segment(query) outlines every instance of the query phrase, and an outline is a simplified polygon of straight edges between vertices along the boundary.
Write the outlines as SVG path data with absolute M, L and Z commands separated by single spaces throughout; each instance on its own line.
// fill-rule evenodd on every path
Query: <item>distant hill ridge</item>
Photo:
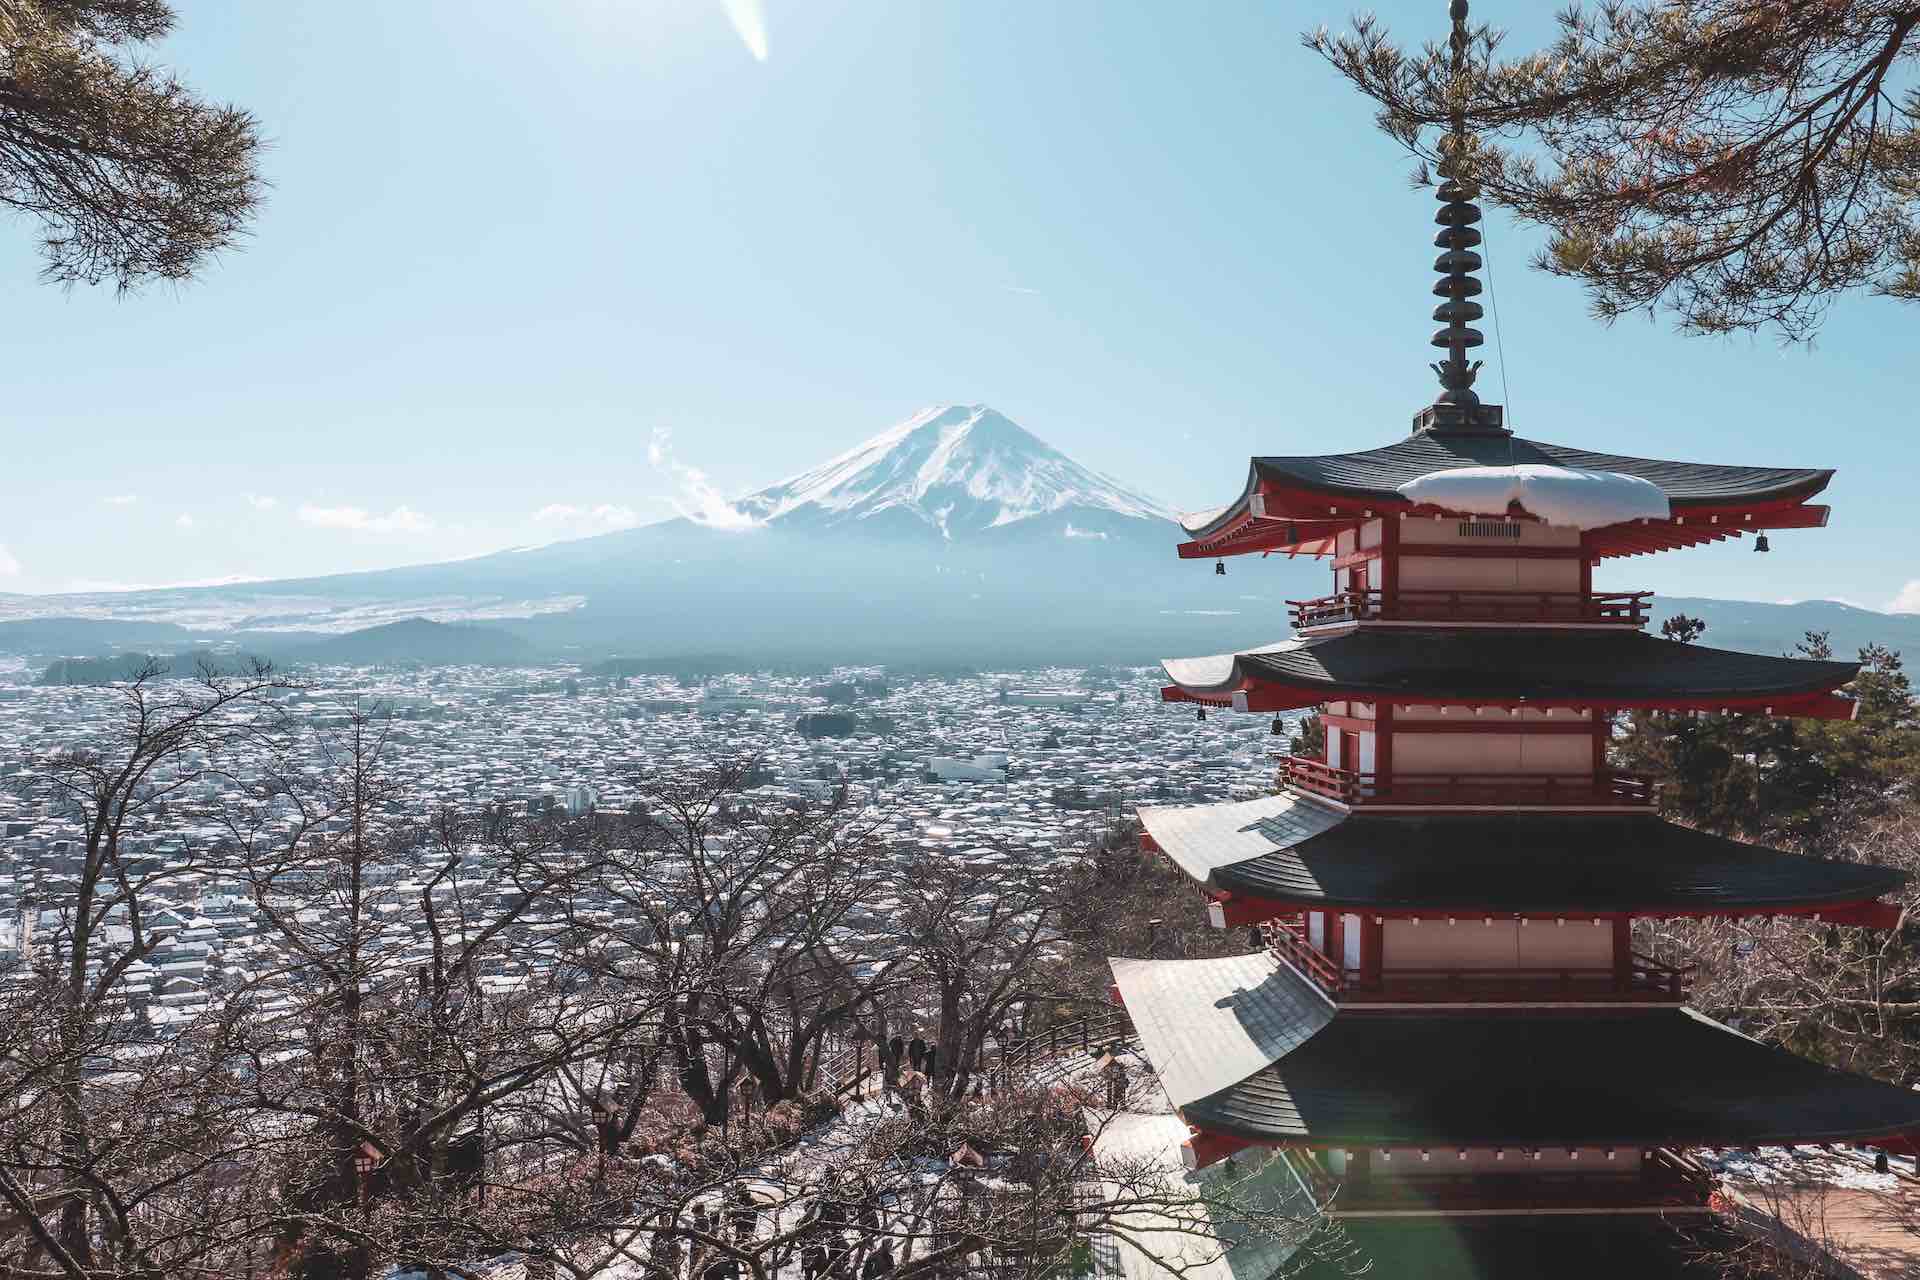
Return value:
M 509 666 L 539 662 L 541 653 L 527 640 L 502 629 L 415 619 L 380 625 L 318 640 L 295 638 L 285 645 L 251 644 L 243 648 L 197 647 L 168 654 L 128 651 L 117 654 L 60 658 L 49 664 L 36 679 L 39 685 L 94 685 L 126 680 L 149 662 L 159 662 L 172 677 L 191 677 L 204 667 L 226 675 L 244 670 L 257 658 L 282 669 L 308 665 L 454 665 Z M 0 632 L 0 646 L 9 640 Z M 32 635 L 59 634 L 43 630 Z

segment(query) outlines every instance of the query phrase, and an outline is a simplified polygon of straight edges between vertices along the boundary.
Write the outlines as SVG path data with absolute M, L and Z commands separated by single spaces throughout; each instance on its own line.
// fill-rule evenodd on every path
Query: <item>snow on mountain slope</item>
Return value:
M 933 406 L 821 465 L 740 500 L 735 507 L 759 523 L 824 528 L 854 525 L 881 517 L 921 523 L 950 539 L 1059 512 L 1093 510 L 1148 520 L 1173 519 L 1168 508 L 1078 464 L 993 409 L 976 406 Z

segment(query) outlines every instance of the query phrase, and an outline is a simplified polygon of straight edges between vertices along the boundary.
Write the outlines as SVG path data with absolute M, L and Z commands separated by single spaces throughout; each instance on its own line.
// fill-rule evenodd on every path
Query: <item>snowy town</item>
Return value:
M 1160 700 L 1156 671 L 1063 669 L 942 677 L 906 677 L 871 667 L 802 678 L 747 674 L 685 682 L 669 677 L 603 677 L 558 666 L 537 668 L 321 669 L 277 697 L 291 721 L 322 737 L 359 712 L 379 718 L 387 735 L 383 768 L 401 782 L 414 819 L 443 808 L 577 818 L 630 811 L 639 781 L 695 773 L 722 761 L 751 763 L 752 777 L 736 798 L 767 812 L 834 802 L 873 813 L 886 846 L 904 870 L 920 859 L 991 855 L 1042 868 L 1082 855 L 1141 804 L 1193 804 L 1250 797 L 1272 786 L 1281 739 L 1270 721 L 1228 716 L 1205 721 Z M 231 878 L 195 872 L 166 882 L 166 943 L 131 973 L 133 1003 L 151 1002 L 154 1018 L 192 1021 L 225 962 L 253 953 L 260 941 L 252 896 Z M 0 789 L 0 954 L 17 967 L 58 937 L 85 833 L 79 817 L 19 786 Z M 37 686 L 35 665 L 0 659 L 0 749 L 23 776 L 30 757 L 101 741 L 119 707 L 98 689 Z M 201 856 L 229 834 L 214 818 L 233 797 L 211 778 L 125 840 L 129 854 L 155 868 Z

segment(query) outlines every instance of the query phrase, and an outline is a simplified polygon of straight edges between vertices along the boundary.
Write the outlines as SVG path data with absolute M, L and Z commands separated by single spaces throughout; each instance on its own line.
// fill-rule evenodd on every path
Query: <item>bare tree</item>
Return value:
M 254 756 L 273 747 L 286 722 L 275 699 L 289 684 L 262 664 L 231 675 L 203 665 L 191 678 L 176 679 L 158 662 L 147 662 L 129 680 L 96 693 L 116 706 L 115 725 L 102 743 L 41 753 L 29 761 L 28 783 L 40 798 L 81 827 L 78 863 L 69 881 L 29 909 L 52 926 L 36 930 L 34 971 L 10 995 L 16 1044 L 0 1061 L 0 1087 L 15 1104 L 4 1116 L 0 1201 L 21 1223 L 19 1236 L 52 1272 L 69 1278 L 159 1274 L 226 1245 L 218 1213 L 180 1214 L 180 1200 L 248 1144 L 248 1138 L 190 1087 L 205 1078 L 205 1048 L 222 1040 L 216 1014 L 163 1039 L 148 1025 L 147 992 L 129 977 L 167 938 L 154 918 L 168 888 L 216 864 L 217 850 L 196 846 L 162 860 L 141 849 L 140 840 L 171 807 L 189 806 L 207 787 L 240 786 Z
M 662 1033 L 686 1091 L 715 1122 L 729 1114 L 728 1090 L 743 1073 L 750 1075 L 765 1106 L 794 1097 L 805 1087 L 827 1033 L 850 1023 L 854 1010 L 893 980 L 902 958 L 871 946 L 884 931 L 867 934 L 859 923 L 880 882 L 872 820 L 841 804 L 758 813 L 743 810 L 739 796 L 751 762 L 719 763 L 692 778 L 643 780 L 640 787 L 647 816 L 633 836 L 636 849 L 610 859 L 599 883 L 617 905 L 622 921 L 609 943 L 621 953 L 650 958 L 652 973 L 673 973 L 685 996 L 671 1007 Z
M 1916 921 L 1920 921 L 1920 874 L 1901 889 L 1902 922 L 1890 930 L 1846 927 L 1799 918 L 1642 922 L 1646 943 L 1664 958 L 1695 966 L 1694 1005 L 1731 1022 L 1748 1033 L 1837 1066 L 1905 1084 L 1920 1081 L 1920 947 L 1916 947 Z M 1920 810 L 1910 804 L 1866 820 L 1841 847 L 1849 858 L 1920 873 Z
M 555 907 L 594 885 L 605 866 L 590 825 L 542 821 L 481 844 L 481 825 L 444 812 L 423 823 L 409 814 L 411 792 L 386 769 L 386 719 L 356 710 L 339 734 L 318 739 L 323 767 L 312 784 L 266 786 L 268 805 L 231 824 L 238 866 L 274 942 L 274 960 L 227 998 L 242 1026 L 234 1037 L 246 1057 L 233 1082 L 233 1103 L 282 1140 L 274 1172 L 286 1198 L 273 1219 L 301 1274 L 364 1273 L 380 1258 L 402 1257 L 422 1232 L 443 1233 L 485 1209 L 489 1158 L 509 1184 L 519 1179 L 527 1150 L 557 1137 L 591 1151 L 594 1120 L 577 1107 L 579 1073 L 618 1056 L 636 1032 L 654 1033 L 663 1012 L 627 982 L 615 982 Z
M 926 861 L 901 883 L 901 906 L 897 914 L 898 942 L 912 962 L 917 980 L 929 988 L 938 1019 L 938 1049 L 933 1082 L 936 1094 L 947 1099 L 962 1097 L 982 1059 L 986 1043 L 1003 1025 L 1013 1004 L 1035 998 L 1046 977 L 1039 962 L 1051 944 L 1058 940 L 1055 925 L 1060 883 L 999 856 L 991 861 Z

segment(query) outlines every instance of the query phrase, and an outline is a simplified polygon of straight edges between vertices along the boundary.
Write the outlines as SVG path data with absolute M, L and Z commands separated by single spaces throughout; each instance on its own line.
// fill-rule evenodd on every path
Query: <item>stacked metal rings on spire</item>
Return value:
M 1483 335 L 1470 324 L 1483 316 L 1483 308 L 1475 300 L 1483 286 L 1472 273 L 1482 266 L 1481 256 L 1471 250 L 1483 240 L 1474 225 L 1481 221 L 1482 211 L 1472 200 L 1479 189 L 1459 177 L 1468 144 L 1465 120 L 1465 75 L 1469 35 L 1467 27 L 1468 0 L 1450 0 L 1452 96 L 1450 131 L 1438 170 L 1442 180 L 1437 193 L 1442 205 L 1435 219 L 1442 229 L 1433 243 L 1444 251 L 1435 260 L 1435 270 L 1442 273 L 1432 292 L 1446 300 L 1433 311 L 1433 319 L 1447 326 L 1434 333 L 1430 343 L 1449 352 L 1446 360 L 1433 364 L 1443 388 L 1435 403 L 1477 407 L 1479 400 L 1472 388 L 1480 362 L 1469 363 L 1466 352 L 1483 344 Z

